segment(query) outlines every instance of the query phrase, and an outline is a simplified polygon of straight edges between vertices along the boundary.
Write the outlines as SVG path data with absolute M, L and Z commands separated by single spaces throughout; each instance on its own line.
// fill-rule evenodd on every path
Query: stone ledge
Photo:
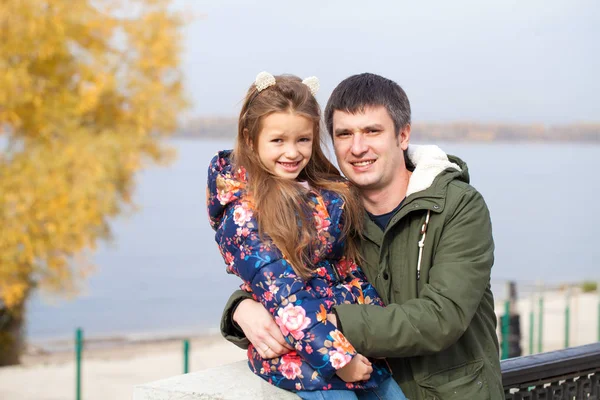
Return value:
M 246 360 L 217 367 L 136 386 L 133 395 L 133 400 L 211 400 L 258 399 L 294 400 L 300 399 L 295 394 L 275 387 L 256 376 L 250 370 Z

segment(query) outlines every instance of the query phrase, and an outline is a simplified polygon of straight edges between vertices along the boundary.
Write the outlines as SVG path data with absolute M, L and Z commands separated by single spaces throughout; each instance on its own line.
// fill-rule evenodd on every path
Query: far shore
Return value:
M 556 125 L 541 123 L 523 123 L 459 121 L 451 122 L 426 122 L 416 121 L 411 125 L 412 129 L 411 135 L 420 141 L 433 142 L 447 141 L 466 142 L 521 142 L 550 143 L 554 142 L 593 143 L 600 143 L 600 123 L 575 123 Z M 193 118 L 181 124 L 180 128 L 172 137 L 179 138 L 210 139 L 233 139 L 237 132 L 237 119 L 233 117 L 202 117 L 200 118 Z

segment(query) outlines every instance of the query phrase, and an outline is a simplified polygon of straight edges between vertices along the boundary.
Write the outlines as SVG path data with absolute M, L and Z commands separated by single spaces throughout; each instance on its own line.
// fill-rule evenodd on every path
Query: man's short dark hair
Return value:
M 371 107 L 382 106 L 386 108 L 394 123 L 394 127 L 397 135 L 406 125 L 411 123 L 411 112 L 409 100 L 405 92 L 396 82 L 375 74 L 369 73 L 364 73 L 351 76 L 343 80 L 333 91 L 327 103 L 325 110 L 325 121 L 327 129 L 330 135 L 333 136 L 333 115 L 336 110 L 352 113 L 364 112 L 365 108 Z

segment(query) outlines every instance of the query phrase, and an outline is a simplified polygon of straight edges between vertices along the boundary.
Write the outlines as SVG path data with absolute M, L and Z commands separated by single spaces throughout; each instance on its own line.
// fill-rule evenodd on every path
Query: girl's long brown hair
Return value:
M 357 191 L 344 181 L 336 167 L 327 159 L 322 150 L 320 123 L 320 107 L 307 86 L 297 76 L 284 75 L 275 77 L 276 81 L 275 85 L 258 92 L 254 84 L 249 88 L 240 113 L 236 143 L 233 158 L 236 169 L 243 166 L 247 172 L 248 180 L 247 188 L 255 206 L 254 212 L 258 222 L 260 235 L 265 239 L 265 233 L 282 253 L 298 275 L 307 280 L 315 267 L 312 262 L 311 245 L 317 234 L 312 214 L 307 208 L 305 189 L 295 181 L 278 177 L 269 172 L 261 162 L 256 151 L 263 118 L 275 112 L 289 112 L 309 118 L 313 123 L 313 142 L 312 155 L 308 163 L 298 176 L 298 180 L 307 181 L 312 188 L 330 190 L 339 194 L 345 202 L 342 234 L 345 241 L 345 257 L 359 263 L 358 240 L 362 229 L 363 209 Z

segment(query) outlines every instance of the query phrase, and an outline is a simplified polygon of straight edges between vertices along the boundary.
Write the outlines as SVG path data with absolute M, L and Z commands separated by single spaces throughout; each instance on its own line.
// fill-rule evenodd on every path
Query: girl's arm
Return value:
M 236 201 L 229 206 L 225 216 L 217 232 L 216 238 L 223 256 L 228 266 L 228 271 L 240 277 L 250 288 L 255 296 L 275 318 L 276 322 L 286 339 L 296 350 L 299 355 L 315 370 L 326 379 L 331 378 L 337 370 L 348 364 L 356 354 L 355 350 L 335 326 L 326 321 L 326 299 L 322 298 L 295 273 L 291 265 L 283 258 L 278 249 L 269 243 L 260 240 L 256 221 L 252 216 L 252 212 L 244 202 Z

